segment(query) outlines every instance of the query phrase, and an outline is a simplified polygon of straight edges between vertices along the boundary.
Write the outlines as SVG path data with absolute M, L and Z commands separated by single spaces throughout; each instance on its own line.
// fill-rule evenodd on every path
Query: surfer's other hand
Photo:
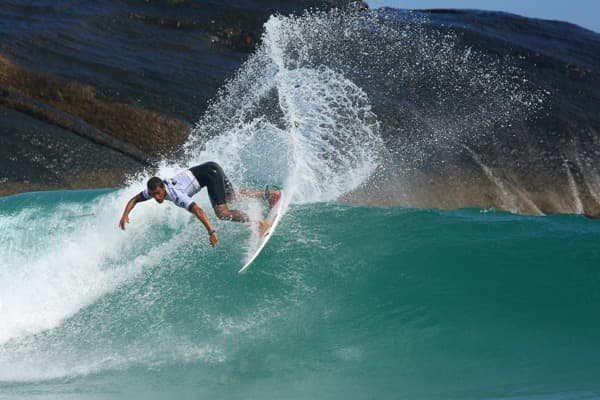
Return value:
M 209 236 L 210 243 L 213 248 L 217 246 L 218 242 L 218 237 L 216 233 L 216 232 L 213 231 Z
M 125 226 L 128 222 L 129 224 L 129 220 L 128 216 L 123 216 L 120 221 L 119 223 L 119 227 L 123 230 L 125 230 Z

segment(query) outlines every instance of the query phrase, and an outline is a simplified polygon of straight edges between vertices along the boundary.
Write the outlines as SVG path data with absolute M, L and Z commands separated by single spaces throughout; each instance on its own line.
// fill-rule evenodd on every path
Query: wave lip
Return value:
M 382 145 L 377 118 L 364 91 L 341 72 L 322 64 L 316 65 L 309 59 L 304 59 L 300 53 L 311 45 L 311 30 L 318 17 L 308 15 L 301 17 L 274 16 L 266 23 L 261 45 L 226 86 L 196 126 L 186 147 L 188 159 L 196 161 L 200 159 L 217 159 L 237 175 L 233 181 L 244 182 L 267 181 L 283 184 L 296 202 L 328 201 L 352 190 L 365 181 L 378 165 Z

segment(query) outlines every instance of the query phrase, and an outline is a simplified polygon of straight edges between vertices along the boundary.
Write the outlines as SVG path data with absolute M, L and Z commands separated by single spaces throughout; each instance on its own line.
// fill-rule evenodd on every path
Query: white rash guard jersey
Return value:
M 171 201 L 180 207 L 189 210 L 194 201 L 190 198 L 201 190 L 200 184 L 189 169 L 185 171 L 181 172 L 171 178 L 163 180 L 166 190 L 166 194 L 165 199 Z M 147 200 L 151 199 L 152 197 L 149 193 L 147 188 L 141 192 L 144 199 Z

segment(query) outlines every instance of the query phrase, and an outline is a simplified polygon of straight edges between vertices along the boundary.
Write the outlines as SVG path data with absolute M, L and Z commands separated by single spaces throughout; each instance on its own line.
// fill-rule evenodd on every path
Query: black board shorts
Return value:
M 207 162 L 190 168 L 190 170 L 199 183 L 201 188 L 206 187 L 211 202 L 213 207 L 227 203 L 227 197 L 231 196 L 235 193 L 233 187 L 220 165 L 215 162 Z

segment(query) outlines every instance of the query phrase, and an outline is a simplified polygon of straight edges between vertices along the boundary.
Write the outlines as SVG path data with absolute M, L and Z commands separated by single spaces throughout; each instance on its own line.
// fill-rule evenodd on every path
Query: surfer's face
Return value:
M 153 198 L 159 203 L 161 203 L 164 201 L 166 194 L 166 190 L 163 185 L 163 187 L 158 186 L 155 190 L 150 193 Z

